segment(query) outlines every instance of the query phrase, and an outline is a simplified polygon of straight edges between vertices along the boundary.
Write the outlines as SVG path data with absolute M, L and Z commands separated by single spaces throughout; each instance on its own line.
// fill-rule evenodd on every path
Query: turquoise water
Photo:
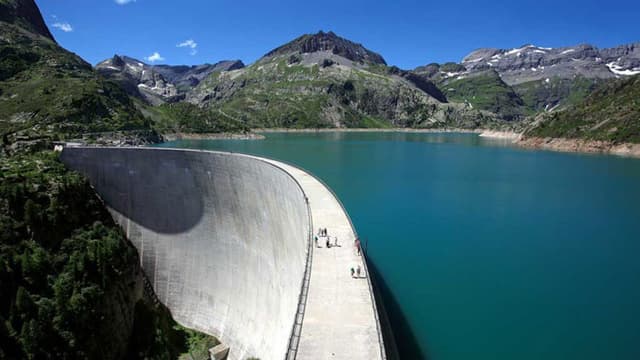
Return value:
M 262 141 L 221 140 L 211 141 L 177 141 L 160 146 L 223 150 L 261 155 L 292 162 L 316 174 L 332 187 L 344 203 L 361 237 L 366 239 L 369 256 L 386 285 L 385 299 L 402 356 L 406 359 L 425 358 L 437 360 L 480 359 L 640 359 L 640 161 L 609 156 L 584 155 L 522 150 L 467 134 L 350 133 L 321 133 L 317 134 L 270 134 Z

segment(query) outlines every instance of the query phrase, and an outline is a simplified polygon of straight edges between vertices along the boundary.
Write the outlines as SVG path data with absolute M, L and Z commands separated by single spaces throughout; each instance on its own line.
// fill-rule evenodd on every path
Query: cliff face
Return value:
M 381 55 L 367 49 L 362 45 L 343 38 L 330 31 L 326 33 L 322 31 L 315 34 L 306 34 L 299 37 L 290 42 L 279 47 L 269 52 L 264 56 L 265 58 L 294 53 L 303 54 L 327 51 L 352 61 L 360 63 L 387 65 L 384 59 Z
M 206 64 L 194 66 L 150 65 L 138 60 L 127 56 L 116 55 L 97 64 L 95 70 L 109 79 L 117 82 L 131 95 L 142 99 L 152 105 L 157 105 L 176 102 L 184 99 L 184 94 L 196 86 L 205 78 L 214 72 L 229 71 L 242 68 L 244 64 L 238 60 L 229 60 L 221 61 L 215 64 Z
M 0 0 L 0 21 L 8 22 L 27 29 L 32 32 L 38 34 L 55 41 L 44 21 L 42 16 L 34 0 Z

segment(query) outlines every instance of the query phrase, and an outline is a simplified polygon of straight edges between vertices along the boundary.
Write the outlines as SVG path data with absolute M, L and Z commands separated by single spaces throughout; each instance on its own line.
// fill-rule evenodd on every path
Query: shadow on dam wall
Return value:
M 295 180 L 283 170 L 265 161 L 236 154 L 187 150 L 148 148 L 112 148 L 70 147 L 63 150 L 60 158 L 66 166 L 87 176 L 94 187 L 139 253 L 142 266 L 160 301 L 169 308 L 174 319 L 180 324 L 215 336 L 230 347 L 229 360 L 235 360 L 256 357 L 264 360 L 283 359 L 287 352 L 299 303 L 309 246 L 310 219 L 304 193 Z
M 162 153 L 162 158 L 148 152 L 138 154 L 122 151 L 109 152 L 108 162 L 104 155 L 104 150 L 99 148 L 86 148 L 77 156 L 64 156 L 65 164 L 74 169 L 82 169 L 100 196 L 107 201 L 109 207 L 136 223 L 156 233 L 167 234 L 177 234 L 186 232 L 195 226 L 203 217 L 203 187 L 196 184 L 197 180 L 191 170 L 194 164 L 189 163 L 191 159 L 178 153 L 169 151 Z M 145 157 L 149 161 L 142 161 Z
M 375 284 L 377 295 L 381 297 L 386 315 L 381 321 L 383 326 L 383 333 L 387 347 L 387 356 L 389 360 L 406 359 L 417 360 L 421 359 L 426 360 L 430 359 L 423 351 L 411 328 L 406 316 L 395 297 L 387 285 L 384 279 L 373 262 L 368 260 L 367 265 Z

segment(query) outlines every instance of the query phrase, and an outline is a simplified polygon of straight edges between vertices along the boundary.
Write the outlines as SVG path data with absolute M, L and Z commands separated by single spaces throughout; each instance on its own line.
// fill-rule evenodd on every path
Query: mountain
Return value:
M 414 69 L 414 73 L 423 74 L 435 82 L 451 100 L 463 100 L 481 109 L 493 111 L 507 119 L 515 119 L 541 112 L 564 108 L 580 101 L 601 83 L 615 79 L 640 73 L 640 42 L 608 49 L 600 49 L 587 44 L 558 48 L 546 48 L 533 45 L 526 45 L 513 49 L 481 48 L 464 57 L 461 63 L 431 64 Z M 476 90 L 478 82 L 486 88 L 481 91 L 485 95 L 479 97 Z M 503 95 L 509 93 L 506 101 Z M 496 73 L 501 81 L 496 81 Z M 514 100 L 513 93 L 519 98 Z M 493 84 L 487 89 L 487 84 Z
M 138 97 L 153 105 L 157 105 L 167 102 L 175 102 L 184 98 L 184 94 L 213 72 L 220 71 L 227 71 L 245 67 L 240 60 L 231 61 L 227 60 L 212 64 L 207 64 L 191 66 L 149 65 L 133 58 L 119 55 L 114 56 L 97 64 L 95 70 L 107 78 L 116 81 L 131 95 Z
M 614 53 L 606 49 L 601 51 L 590 45 L 586 44 L 571 47 L 555 48 L 544 48 L 532 45 L 525 45 L 519 48 L 507 50 L 499 49 L 480 49 L 472 52 L 461 61 L 469 73 L 480 70 L 495 69 L 507 84 L 514 85 L 553 78 L 572 78 L 578 76 L 589 78 L 610 79 L 627 72 L 631 74 L 640 72 L 640 44 L 629 45 L 631 50 L 617 57 L 611 57 Z
M 470 107 L 475 107 L 492 112 L 501 116 L 506 120 L 516 120 L 524 116 L 524 112 L 523 107 L 525 102 L 516 94 L 513 88 L 506 84 L 495 70 L 489 69 L 490 70 L 479 71 L 462 77 L 450 79 L 440 82 L 442 90 L 449 101 L 468 103 Z M 451 74 L 451 71 L 445 74 Z
M 247 67 L 233 71 L 213 73 L 187 94 L 186 101 L 253 127 L 474 127 L 494 120 L 493 114 L 473 109 L 463 104 L 450 104 L 436 86 L 424 76 L 387 66 L 382 57 L 358 44 L 340 37 L 332 32 L 322 32 L 304 35 L 267 53 L 255 63 Z
M 176 66 L 166 65 L 157 65 L 153 66 L 153 69 L 162 75 L 166 80 L 175 85 L 179 93 L 184 93 L 199 84 L 204 78 L 208 77 L 211 73 L 219 71 L 229 71 L 243 68 L 245 66 L 243 62 L 239 60 L 225 60 L 212 64 L 206 64 L 190 66 L 180 65 Z
M 0 0 L 0 22 L 16 25 L 17 28 L 21 28 L 33 33 L 41 35 L 55 42 L 55 40 L 45 23 L 41 14 L 37 6 L 33 0 L 24 0 L 20 1 L 10 0 Z
M 363 64 L 379 64 L 386 65 L 385 61 L 381 55 L 367 49 L 362 45 L 340 37 L 331 31 L 327 32 L 320 31 L 315 34 L 306 34 L 299 37 L 290 42 L 271 51 L 264 56 L 266 58 L 276 57 L 282 55 L 297 54 L 305 54 L 329 52 L 342 58 L 355 62 Z
M 640 74 L 601 85 L 581 102 L 577 103 L 563 111 L 547 114 L 539 118 L 530 129 L 525 132 L 525 137 L 582 139 L 611 142 L 615 144 L 624 143 L 640 143 Z
M 132 101 L 120 87 L 96 74 L 90 65 L 76 55 L 62 48 L 54 41 L 43 22 L 38 9 L 31 0 L 1 0 L 3 10 L 14 9 L 10 14 L 3 11 L 3 19 L 0 23 L 0 95 L 0 131 L 4 151 L 15 151 L 25 147 L 48 147 L 51 140 L 66 138 L 78 138 L 92 132 L 94 138 L 110 138 L 114 141 L 147 142 L 156 138 L 149 123 L 135 107 Z

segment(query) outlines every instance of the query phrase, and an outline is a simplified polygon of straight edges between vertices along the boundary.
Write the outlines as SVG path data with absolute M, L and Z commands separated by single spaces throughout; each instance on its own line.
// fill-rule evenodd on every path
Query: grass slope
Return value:
M 135 107 L 132 101 L 123 90 L 114 83 L 104 80 L 93 71 L 91 66 L 75 55 L 61 48 L 51 39 L 25 30 L 10 23 L 0 22 L 0 104 L 0 132 L 5 147 L 22 140 L 69 138 L 77 138 L 87 133 L 140 130 L 151 131 L 151 125 Z
M 603 80 L 593 79 L 589 79 L 579 76 L 572 79 L 551 78 L 549 81 L 543 80 L 527 82 L 513 86 L 514 90 L 523 101 L 526 109 L 526 113 L 531 115 L 552 109 L 562 109 L 568 106 L 579 103 L 585 99 Z
M 489 111 L 498 114 L 507 120 L 515 120 L 520 118 L 524 115 L 523 107 L 524 103 L 520 97 L 515 93 L 513 89 L 502 80 L 497 72 L 490 70 L 481 73 L 447 80 L 439 84 L 444 93 L 449 101 L 470 103 L 475 108 Z M 457 68 L 453 68 L 449 71 L 460 70 Z
M 565 110 L 547 115 L 534 127 L 525 133 L 528 137 L 552 137 L 575 138 L 610 141 L 614 143 L 628 142 L 633 143 L 640 143 L 640 75 L 630 78 L 602 84 L 581 102 L 577 103 Z
M 380 64 L 365 66 L 353 66 L 346 61 L 340 64 L 338 59 L 311 62 L 303 56 L 314 57 L 316 53 L 268 58 L 241 70 L 213 74 L 189 94 L 188 101 L 217 111 L 231 119 L 252 127 L 327 128 L 332 127 L 459 127 L 476 127 L 478 122 L 490 116 L 464 107 L 441 103 L 403 78 L 393 75 Z

